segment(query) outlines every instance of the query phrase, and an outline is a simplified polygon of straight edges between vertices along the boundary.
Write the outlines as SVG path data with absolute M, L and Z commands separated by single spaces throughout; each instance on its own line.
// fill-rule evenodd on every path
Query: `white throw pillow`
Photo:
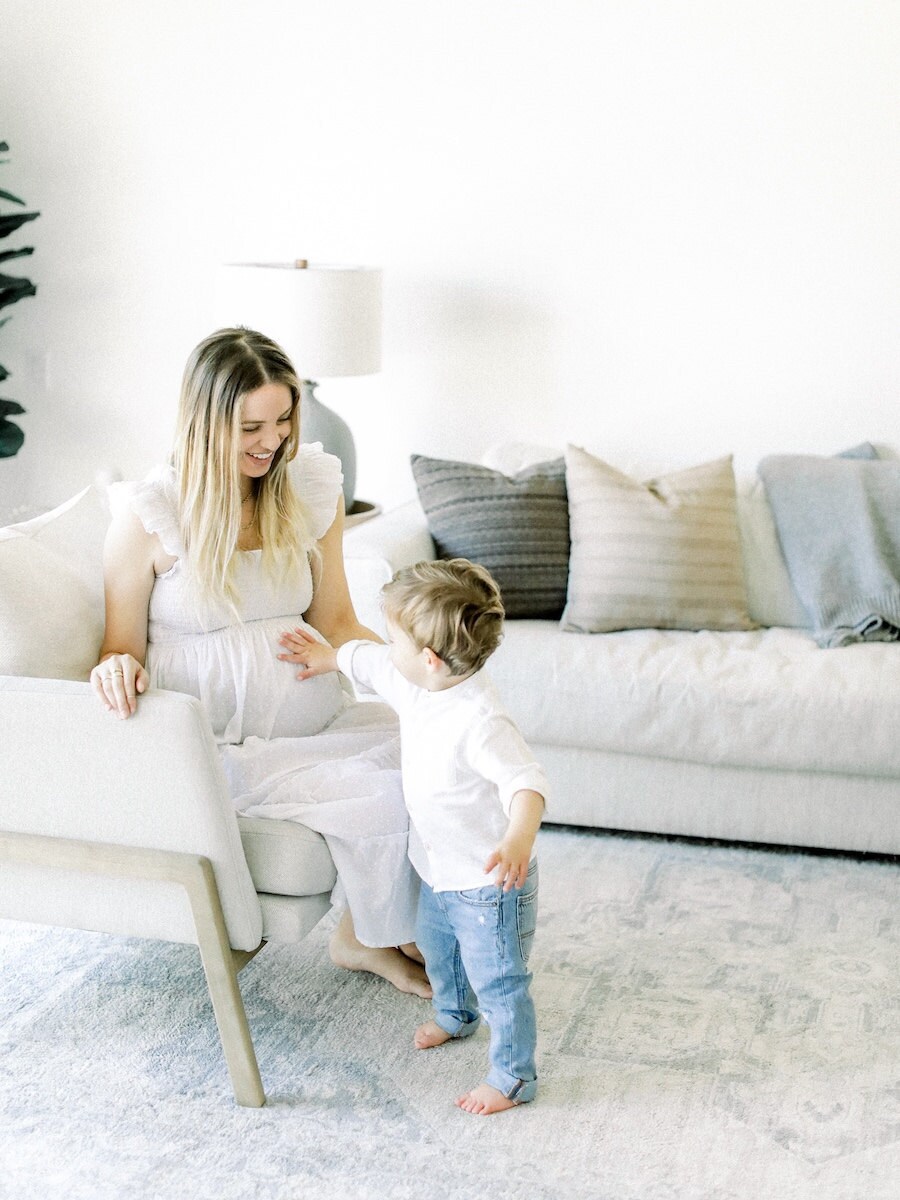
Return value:
M 102 575 L 102 547 L 110 517 L 102 491 L 91 486 L 57 508 L 30 521 L 0 529 L 0 674 L 79 680 L 86 680 L 97 658 L 103 633 L 104 615 Z
M 738 518 L 741 536 L 749 615 L 761 625 L 771 627 L 808 628 L 809 620 L 793 588 L 779 542 L 773 515 L 762 482 L 755 476 L 738 481 Z
M 571 444 L 565 452 L 571 545 L 567 602 L 560 626 L 566 631 L 601 632 L 640 628 L 699 630 L 746 630 L 754 627 L 747 610 L 732 461 L 728 457 L 641 483 Z

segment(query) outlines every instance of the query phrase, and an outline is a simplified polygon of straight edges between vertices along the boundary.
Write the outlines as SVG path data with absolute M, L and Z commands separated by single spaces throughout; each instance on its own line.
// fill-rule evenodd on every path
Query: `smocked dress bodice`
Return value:
M 238 551 L 234 582 L 241 601 L 239 613 L 204 602 L 195 586 L 179 531 L 177 489 L 173 468 L 161 468 L 142 482 L 116 485 L 113 503 L 129 505 L 149 532 L 157 534 L 166 553 L 177 558 L 172 568 L 156 577 L 149 603 L 147 667 L 153 686 L 195 695 L 204 705 L 219 743 L 238 744 L 249 738 L 303 737 L 324 730 L 348 703 L 338 675 L 328 674 L 301 681 L 296 680 L 297 667 L 278 660 L 280 632 L 299 625 L 318 636 L 302 619 L 312 600 L 313 586 L 308 557 L 295 575 L 274 580 L 264 568 L 262 551 Z M 335 518 L 342 479 L 339 461 L 316 444 L 302 445 L 292 466 L 295 485 L 306 509 L 309 527 L 309 550 L 323 536 Z

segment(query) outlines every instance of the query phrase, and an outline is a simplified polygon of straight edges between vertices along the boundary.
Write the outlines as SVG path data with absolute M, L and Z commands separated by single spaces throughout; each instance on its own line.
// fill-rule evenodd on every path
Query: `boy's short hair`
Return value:
M 498 646 L 502 637 L 504 609 L 498 585 L 486 569 L 463 558 L 448 560 L 423 561 L 398 570 L 382 591 L 385 616 L 408 635 L 419 649 L 430 648 L 447 665 L 452 675 L 468 675 L 480 669 Z

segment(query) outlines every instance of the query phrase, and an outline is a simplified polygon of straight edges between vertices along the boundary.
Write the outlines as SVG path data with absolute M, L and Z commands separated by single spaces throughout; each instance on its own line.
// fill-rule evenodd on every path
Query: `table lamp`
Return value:
M 315 393 L 317 379 L 364 375 L 381 370 L 382 273 L 380 268 L 311 263 L 301 259 L 288 263 L 230 263 L 220 271 L 219 304 L 221 319 L 231 325 L 247 326 L 275 340 L 289 356 L 301 381 L 301 441 L 320 441 L 326 451 L 337 456 L 343 465 L 345 509 L 350 514 L 355 499 L 356 455 L 352 434 L 344 419 L 320 402 Z

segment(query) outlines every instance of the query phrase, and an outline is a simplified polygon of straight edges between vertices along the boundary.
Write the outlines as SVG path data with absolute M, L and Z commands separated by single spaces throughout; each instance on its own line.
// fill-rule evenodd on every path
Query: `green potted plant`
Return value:
M 26 297 L 36 295 L 36 286 L 29 279 L 7 275 L 3 264 L 14 259 L 31 255 L 34 247 L 23 247 L 18 249 L 0 251 L 0 310 L 7 307 Z M 20 404 L 12 400 L 0 398 L 0 458 L 14 456 L 24 442 L 24 432 L 13 422 L 8 419 L 10 415 L 20 414 L 25 411 Z M 0 212 L 0 238 L 8 237 L 24 224 L 37 218 L 40 212 L 16 212 L 7 214 Z M 24 202 L 10 193 L 0 190 L 0 200 L 24 207 Z M 0 364 L 0 384 L 9 376 L 8 370 Z M 5 141 L 0 141 L 0 152 L 6 152 L 9 148 Z M 7 316 L 0 319 L 0 327 L 11 318 Z

